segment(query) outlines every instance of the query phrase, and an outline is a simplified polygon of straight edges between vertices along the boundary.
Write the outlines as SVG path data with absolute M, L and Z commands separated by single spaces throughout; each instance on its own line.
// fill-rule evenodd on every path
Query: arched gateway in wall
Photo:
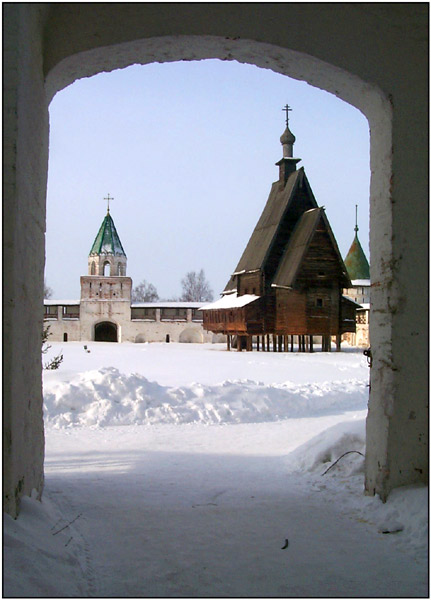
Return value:
M 426 479 L 427 469 L 427 289 L 427 124 L 427 9 L 417 5 L 292 4 L 224 5 L 84 4 L 6 4 L 4 26 L 6 103 L 5 139 L 7 143 L 4 172 L 5 188 L 5 335 L 7 339 L 5 361 L 5 508 L 15 515 L 21 495 L 43 488 L 43 434 L 40 355 L 44 250 L 44 213 L 48 150 L 48 103 L 55 93 L 79 78 L 139 63 L 216 58 L 253 64 L 302 80 L 334 94 L 361 110 L 369 120 L 371 148 L 371 223 L 370 240 L 372 303 L 370 332 L 373 360 L 367 433 L 366 490 L 385 498 L 392 487 Z M 24 375 L 17 357 L 28 356 Z
M 94 341 L 113 342 L 118 342 L 118 336 L 117 325 L 114 323 L 105 321 L 100 323 L 96 324 L 94 330 Z

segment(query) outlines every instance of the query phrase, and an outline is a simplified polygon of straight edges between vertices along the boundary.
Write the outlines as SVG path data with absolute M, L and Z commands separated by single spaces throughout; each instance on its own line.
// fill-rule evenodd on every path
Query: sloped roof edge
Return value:
M 337 255 L 345 280 L 342 285 L 347 288 L 351 283 L 336 241 L 323 207 L 308 210 L 300 217 L 289 241 L 272 283 L 272 287 L 282 287 L 289 288 L 293 287 L 305 257 L 319 221 L 322 218 L 334 249 Z
M 316 208 L 304 212 L 297 223 L 280 262 L 271 287 L 292 288 L 307 251 L 314 232 L 321 215 L 324 209 Z
M 304 166 L 290 174 L 283 190 L 279 191 L 279 181 L 273 182 L 271 188 L 269 195 L 258 221 L 250 237 L 246 247 L 233 274 L 256 271 L 263 268 L 272 248 L 275 239 L 279 233 L 280 223 L 288 208 L 299 183 L 305 181 L 308 189 L 314 201 L 315 199 L 305 175 Z M 233 289 L 237 285 L 232 274 L 224 290 L 225 293 Z M 282 206 L 276 200 L 280 200 L 281 193 L 283 195 Z M 275 215 L 277 212 L 279 213 L 277 219 Z
M 117 256 L 126 256 L 125 252 L 123 248 L 113 220 L 109 212 L 108 212 L 103 221 L 96 236 L 89 254 L 91 256 L 103 254 L 109 254 Z

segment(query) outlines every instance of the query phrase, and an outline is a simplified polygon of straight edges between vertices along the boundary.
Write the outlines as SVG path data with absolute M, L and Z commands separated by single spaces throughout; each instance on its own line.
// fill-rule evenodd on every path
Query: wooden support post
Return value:
M 257 339 L 257 350 L 259 353 L 260 345 L 260 337 L 258 334 Z
M 304 336 L 305 340 L 305 351 L 308 352 L 309 352 L 309 336 Z
M 278 351 L 281 352 L 282 352 L 282 337 L 280 334 L 278 337 Z
M 246 339 L 246 351 L 252 351 L 252 340 L 253 340 L 252 336 L 247 336 Z
M 313 335 L 309 336 L 309 349 L 310 353 L 313 353 L 313 336 L 311 336 Z
M 331 340 L 330 336 L 322 336 L 322 351 L 326 352 L 330 352 L 331 350 Z
M 238 352 L 242 351 L 242 336 L 237 335 L 237 350 Z
M 294 344 L 293 337 L 295 336 L 291 335 L 290 337 L 291 351 L 292 353 L 294 349 Z
M 270 350 L 270 338 L 269 333 L 266 337 L 267 352 L 271 351 Z
M 337 334 L 336 339 L 336 344 L 337 352 L 340 352 L 341 350 L 341 334 Z
M 231 338 L 230 334 L 227 334 L 227 350 L 230 351 L 231 347 Z

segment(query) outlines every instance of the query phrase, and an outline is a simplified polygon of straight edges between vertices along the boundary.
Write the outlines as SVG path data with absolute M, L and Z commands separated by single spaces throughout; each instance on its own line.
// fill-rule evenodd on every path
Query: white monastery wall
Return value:
M 43 487 L 43 437 L 40 338 L 42 324 L 45 210 L 48 140 L 48 102 L 55 93 L 78 78 L 136 63 L 213 58 L 251 63 L 300 79 L 334 94 L 362 110 L 370 124 L 371 171 L 370 204 L 371 317 L 370 334 L 373 357 L 369 411 L 367 422 L 366 490 L 385 499 L 392 487 L 426 480 L 428 460 L 428 108 L 428 7 L 426 3 L 306 4 L 296 3 L 159 5 L 148 3 L 10 4 L 4 5 L 4 162 L 4 225 L 5 416 L 5 510 L 16 515 L 20 497 L 35 488 L 40 495 Z
M 166 336 L 169 336 L 169 342 L 204 343 L 212 343 L 214 339 L 212 332 L 203 331 L 202 324 L 184 321 L 153 321 L 149 322 L 131 321 L 130 324 L 123 325 L 124 335 L 122 340 L 136 343 L 151 342 L 166 342 Z
M 49 327 L 49 332 L 48 343 L 51 341 L 64 341 L 64 334 L 67 334 L 67 341 L 80 341 L 81 337 L 81 326 L 79 318 L 64 318 L 62 305 L 58 305 L 56 308 L 57 317 L 55 318 L 51 316 L 44 319 L 43 327 L 45 328 Z
M 226 341 L 224 336 L 216 336 L 211 332 L 203 330 L 202 321 L 193 319 L 193 312 L 191 308 L 184 309 L 186 313 L 185 318 L 163 318 L 162 310 L 155 302 L 155 319 L 131 319 L 131 307 L 127 299 L 122 301 L 114 301 L 94 298 L 90 300 L 81 300 L 80 304 L 70 305 L 62 305 L 60 300 L 57 305 L 55 300 L 49 301 L 56 315 L 45 316 L 44 327 L 49 326 L 49 341 L 65 341 L 64 334 L 67 334 L 67 341 L 78 341 L 87 342 L 95 340 L 95 324 L 108 321 L 115 324 L 118 329 L 118 342 L 132 342 L 136 343 L 151 342 L 166 342 L 168 335 L 170 342 L 193 343 L 209 343 Z M 70 310 L 79 311 L 79 318 L 69 317 L 63 314 L 63 306 Z M 169 304 L 171 305 L 184 306 L 181 302 Z

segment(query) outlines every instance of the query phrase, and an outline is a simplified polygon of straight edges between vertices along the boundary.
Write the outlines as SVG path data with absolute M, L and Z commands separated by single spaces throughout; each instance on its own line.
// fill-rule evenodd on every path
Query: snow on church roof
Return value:
M 261 297 L 255 295 L 247 294 L 241 296 L 237 296 L 237 293 L 231 294 L 226 294 L 221 298 L 213 303 L 205 306 L 200 310 L 215 310 L 220 309 L 239 308 L 251 303 L 259 299 Z

